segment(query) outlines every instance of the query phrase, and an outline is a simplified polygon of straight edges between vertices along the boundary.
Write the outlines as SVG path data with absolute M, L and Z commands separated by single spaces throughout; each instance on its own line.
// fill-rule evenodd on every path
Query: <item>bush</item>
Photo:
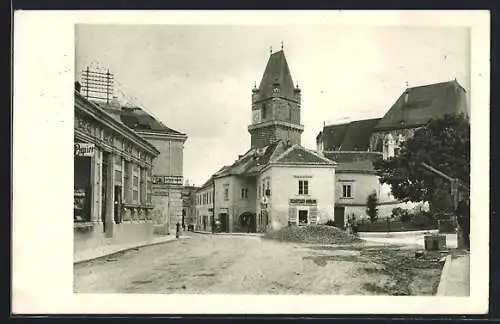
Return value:
M 444 233 L 448 234 L 455 233 L 456 231 L 456 222 L 450 219 L 440 219 L 442 220 L 438 220 L 438 223 L 439 233 Z
M 374 192 L 367 197 L 367 201 L 366 205 L 367 205 L 366 213 L 369 217 L 372 222 L 376 221 L 378 217 L 378 208 L 377 210 L 378 203 L 378 199 L 375 192 Z
M 412 222 L 392 221 L 388 225 L 386 220 L 383 220 L 372 223 L 368 221 L 360 222 L 358 230 L 360 232 L 393 232 L 408 231 L 425 230 L 438 229 L 437 224 L 429 221 Z
M 335 227 L 336 225 L 333 220 L 329 219 L 324 225 L 329 226 L 333 226 Z
M 400 207 L 397 207 L 392 210 L 391 217 L 392 218 L 395 220 L 399 220 L 403 222 L 409 222 L 411 218 L 409 214 L 408 210 L 404 209 Z

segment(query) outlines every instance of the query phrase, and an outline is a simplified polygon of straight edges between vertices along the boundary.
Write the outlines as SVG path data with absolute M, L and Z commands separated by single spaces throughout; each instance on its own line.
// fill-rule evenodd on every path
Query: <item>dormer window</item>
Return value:
M 273 96 L 278 96 L 280 92 L 280 89 L 276 87 L 274 88 L 273 88 L 272 92 Z

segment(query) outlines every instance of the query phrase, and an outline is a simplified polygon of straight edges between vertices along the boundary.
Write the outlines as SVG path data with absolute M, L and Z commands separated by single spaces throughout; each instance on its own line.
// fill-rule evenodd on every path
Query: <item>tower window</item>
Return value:
M 266 111 L 267 109 L 266 104 L 262 104 L 262 111 L 261 116 L 262 114 L 262 119 L 265 119 L 266 117 Z

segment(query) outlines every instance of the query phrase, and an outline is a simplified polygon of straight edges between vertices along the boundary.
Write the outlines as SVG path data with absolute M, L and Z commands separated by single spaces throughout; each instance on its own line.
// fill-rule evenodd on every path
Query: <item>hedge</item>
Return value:
M 429 230 L 433 230 L 438 228 L 437 224 L 433 223 L 426 223 L 428 224 L 397 221 L 391 221 L 388 226 L 387 221 L 378 221 L 373 223 L 367 222 L 358 223 L 358 232 L 395 232 L 406 231 Z
M 447 219 L 443 219 L 438 221 L 439 227 L 439 232 L 442 233 L 448 234 L 457 232 L 456 231 L 456 225 L 454 220 Z

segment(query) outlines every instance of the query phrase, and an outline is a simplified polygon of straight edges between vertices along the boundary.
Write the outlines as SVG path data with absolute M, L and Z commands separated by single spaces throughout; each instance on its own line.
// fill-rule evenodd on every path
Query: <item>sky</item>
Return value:
M 470 89 L 470 38 L 468 29 L 456 27 L 379 27 L 292 25 L 283 26 L 187 25 L 77 25 L 75 39 L 75 79 L 80 80 L 81 70 L 87 67 L 109 69 L 114 75 L 120 90 L 117 94 L 122 99 L 122 92 L 134 103 L 139 105 L 169 127 L 186 134 L 188 138 L 184 147 L 184 179 L 195 185 L 201 185 L 219 168 L 230 163 L 250 148 L 250 135 L 246 129 L 251 121 L 251 90 L 255 83 L 259 84 L 270 54 L 270 47 L 275 51 L 280 50 L 282 41 L 294 83 L 298 83 L 302 91 L 301 122 L 305 127 L 302 137 L 302 145 L 311 149 L 316 149 L 315 138 L 325 123 L 332 124 L 383 116 L 406 88 L 456 79 L 469 93 Z

